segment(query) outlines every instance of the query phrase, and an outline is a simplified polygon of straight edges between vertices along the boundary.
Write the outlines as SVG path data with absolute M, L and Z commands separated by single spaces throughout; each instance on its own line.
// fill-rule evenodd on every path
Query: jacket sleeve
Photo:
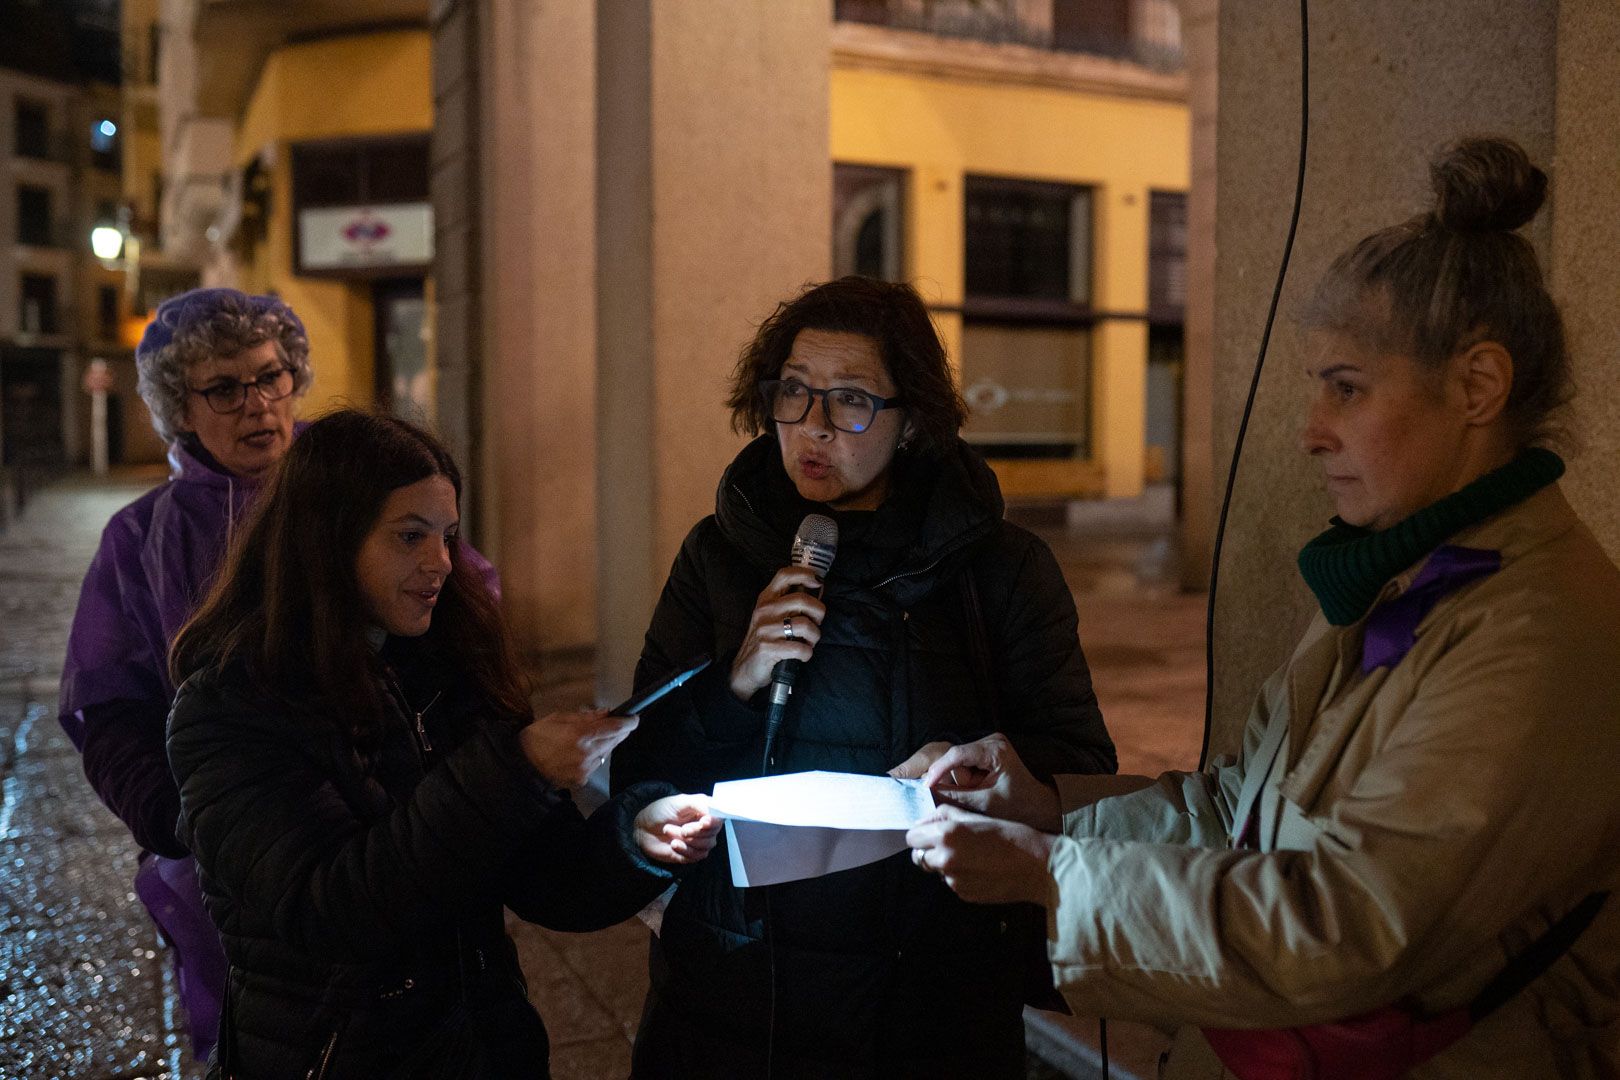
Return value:
M 614 751 L 611 773 L 612 788 L 616 793 L 632 783 L 654 780 L 668 781 L 684 792 L 710 792 L 718 779 L 756 773 L 762 748 L 766 709 L 756 701 L 740 702 L 729 690 L 729 671 L 736 654 L 737 642 L 718 643 L 702 555 L 710 519 L 693 528 L 677 556 L 653 614 L 636 672 L 636 686 L 645 686 L 679 670 L 697 656 L 712 655 L 711 666 L 643 714 L 637 730 Z
M 101 802 L 125 823 L 142 848 L 169 857 L 183 857 L 187 850 L 175 837 L 180 797 L 168 765 L 164 747 L 164 727 L 170 703 L 162 668 L 166 661 L 156 605 L 141 566 L 139 551 L 143 535 L 133 516 L 121 514 L 108 523 L 82 585 L 64 664 L 59 720 L 81 753 L 85 775 Z
M 515 726 L 488 724 L 429 770 L 407 800 L 373 822 L 357 819 L 309 750 L 287 734 L 288 727 L 322 722 L 253 704 L 226 690 L 193 683 L 181 690 L 169 723 L 168 753 L 181 793 L 183 833 L 212 887 L 233 899 L 247 921 L 304 950 L 345 958 L 380 959 L 427 932 L 505 897 L 515 859 L 522 855 L 539 875 L 554 851 L 539 839 L 549 832 L 582 827 L 567 794 L 546 784 L 522 757 Z M 587 861 L 569 834 L 556 889 L 585 888 L 574 873 Z M 546 902 L 524 905 L 539 914 L 554 913 Z M 532 877 L 525 892 L 535 901 Z
M 1239 755 L 1217 758 L 1201 772 L 1166 772 L 1141 790 L 1088 803 L 1069 794 L 1085 792 L 1086 777 L 1055 777 L 1064 812 L 1063 833 L 1072 838 L 1094 838 L 1213 848 L 1229 847 L 1236 828 L 1235 815 L 1248 770 L 1271 722 L 1285 723 L 1280 701 L 1286 689 L 1286 664 L 1267 680 L 1247 719 Z
M 1580 899 L 1620 825 L 1620 812 L 1599 779 L 1620 770 L 1620 744 L 1609 721 L 1620 709 L 1612 671 L 1614 646 L 1608 642 L 1577 642 L 1521 623 L 1480 640 L 1455 643 L 1425 675 L 1385 745 L 1318 820 L 1320 834 L 1307 850 L 1256 852 L 1204 849 L 1113 839 L 1060 837 L 1050 859 L 1049 952 L 1058 985 L 1075 1010 L 1228 1027 L 1293 1026 L 1331 1021 L 1416 996 L 1429 1010 L 1462 1006 L 1506 962 L 1499 935 L 1531 913 L 1553 918 Z M 1425 990 L 1443 982 L 1454 989 L 1449 1000 L 1422 999 Z M 1458 989 L 1458 972 L 1477 972 L 1478 979 Z
M 503 896 L 504 903 L 521 918 L 559 931 L 586 932 L 607 928 L 633 916 L 676 880 L 676 872 L 646 858 L 635 844 L 633 823 L 637 812 L 654 800 L 677 792 L 667 784 L 637 784 L 604 803 L 586 820 L 570 801 L 536 829 L 515 859 L 517 869 Z
M 160 704 L 149 701 L 120 700 L 84 706 L 80 711 L 84 726 L 83 770 L 101 801 L 128 827 L 137 843 L 144 849 L 169 858 L 184 858 L 189 852 L 175 835 L 181 807 L 179 791 L 170 771 L 163 740 L 167 710 Z
M 166 715 L 169 702 L 163 675 L 167 646 L 158 627 L 157 602 L 141 569 L 140 552 L 144 531 L 136 521 L 122 513 L 115 516 L 102 533 L 98 549 L 83 580 L 67 644 L 58 717 L 77 748 L 84 748 L 83 707 L 114 700 L 147 702 Z
M 1113 773 L 1117 767 L 1114 747 L 1104 723 L 1078 636 L 1078 620 L 1072 595 L 1049 548 L 1037 538 L 1024 533 L 1025 543 L 1010 584 L 996 587 L 1008 598 L 998 626 L 990 627 L 999 677 L 999 691 L 1006 706 L 1002 721 L 1007 736 L 1028 768 L 1043 779 L 1059 773 Z

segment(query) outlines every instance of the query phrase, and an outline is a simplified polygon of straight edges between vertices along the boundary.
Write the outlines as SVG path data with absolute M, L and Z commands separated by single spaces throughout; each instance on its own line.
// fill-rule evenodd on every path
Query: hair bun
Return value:
M 1509 138 L 1465 138 L 1445 150 L 1430 165 L 1430 176 L 1436 199 L 1433 215 L 1441 227 L 1460 232 L 1510 232 L 1531 221 L 1544 202 L 1548 176 L 1533 164 L 1523 149 Z

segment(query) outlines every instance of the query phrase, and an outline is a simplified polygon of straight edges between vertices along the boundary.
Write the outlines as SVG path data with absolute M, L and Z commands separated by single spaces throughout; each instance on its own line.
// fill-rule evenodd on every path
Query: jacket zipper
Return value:
M 435 705 L 442 695 L 442 689 L 420 710 L 412 711 L 413 727 L 422 766 L 426 770 L 428 763 L 428 757 L 434 750 L 425 730 L 424 715 Z M 403 691 L 396 685 L 399 699 L 409 710 L 409 705 L 404 696 Z
M 327 1074 L 339 1035 L 339 1031 L 335 1029 L 330 1035 L 322 1051 L 319 1061 L 306 1075 L 306 1080 L 322 1080 Z

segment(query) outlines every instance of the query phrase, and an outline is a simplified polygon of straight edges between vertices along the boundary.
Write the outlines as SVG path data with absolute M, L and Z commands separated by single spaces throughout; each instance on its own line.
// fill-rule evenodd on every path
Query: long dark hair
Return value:
M 356 573 L 359 552 L 391 492 L 436 475 L 446 478 L 460 497 L 461 477 L 447 450 L 427 431 L 395 417 L 344 409 L 315 421 L 296 438 L 276 469 L 245 528 L 238 534 L 207 600 L 179 632 L 169 654 L 170 672 L 176 686 L 198 671 L 242 663 L 254 688 L 284 697 L 320 699 L 349 725 L 349 734 L 363 750 L 372 745 L 382 729 L 383 705 L 378 681 L 364 673 L 377 671 L 378 659 L 367 637 L 369 618 Z M 477 571 L 452 548 L 452 569 L 442 588 L 430 627 L 414 646 L 462 679 L 501 713 L 518 718 L 529 711 L 527 691 L 511 652 L 498 607 Z

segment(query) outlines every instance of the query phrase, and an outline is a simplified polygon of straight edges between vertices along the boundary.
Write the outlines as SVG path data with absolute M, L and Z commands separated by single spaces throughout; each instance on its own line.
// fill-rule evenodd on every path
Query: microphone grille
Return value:
M 824 577 L 832 564 L 836 551 L 838 535 L 838 524 L 829 517 L 817 513 L 805 516 L 799 527 L 792 546 L 791 560 L 794 565 L 809 566 L 815 571 L 818 577 Z

